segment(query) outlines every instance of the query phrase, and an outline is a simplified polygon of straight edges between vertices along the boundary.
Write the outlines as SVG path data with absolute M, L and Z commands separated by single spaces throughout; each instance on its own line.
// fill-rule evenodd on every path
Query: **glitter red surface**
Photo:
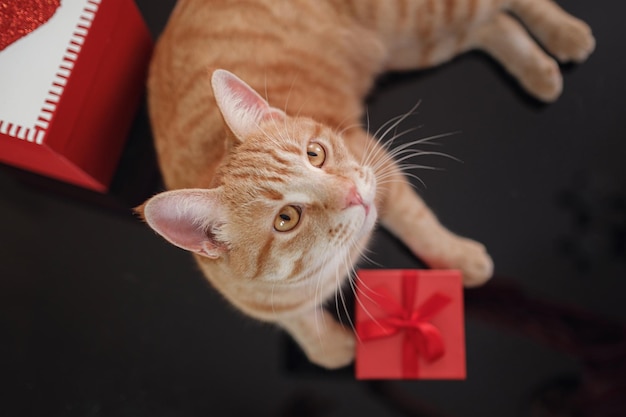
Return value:
M 60 5 L 61 0 L 0 0 L 0 51 L 1 51 L 19 39 L 33 31 L 48 21 L 53 16 Z

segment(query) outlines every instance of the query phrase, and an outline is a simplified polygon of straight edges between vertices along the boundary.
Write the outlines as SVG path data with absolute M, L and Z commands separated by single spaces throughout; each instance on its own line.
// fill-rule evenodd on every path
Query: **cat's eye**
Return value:
M 274 227 L 276 231 L 283 232 L 287 232 L 293 230 L 298 224 L 300 220 L 301 214 L 301 210 L 295 206 L 289 205 L 282 208 L 279 212 L 275 218 L 274 223 Z
M 310 163 L 315 167 L 320 168 L 324 163 L 326 159 L 326 152 L 324 148 L 318 143 L 314 142 L 310 142 L 307 147 L 307 155 Z

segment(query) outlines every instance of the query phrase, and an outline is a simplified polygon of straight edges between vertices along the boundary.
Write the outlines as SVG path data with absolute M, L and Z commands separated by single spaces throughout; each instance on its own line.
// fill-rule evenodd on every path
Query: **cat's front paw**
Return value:
M 482 285 L 488 281 L 492 277 L 494 267 L 493 262 L 484 245 L 481 244 L 472 240 L 467 239 L 467 242 L 464 243 L 465 247 L 464 249 L 465 255 L 461 264 L 460 267 L 463 273 L 463 282 L 465 287 L 474 287 Z
M 308 352 L 307 355 L 311 362 L 319 366 L 329 369 L 337 369 L 348 365 L 353 362 L 355 353 L 355 336 L 352 331 L 337 324 L 337 328 L 332 331 L 325 334 L 318 347 Z
M 445 258 L 430 263 L 432 267 L 436 268 L 459 269 L 463 274 L 463 283 L 465 287 L 476 287 L 484 284 L 492 277 L 494 267 L 493 262 L 484 245 L 473 240 L 453 235 L 448 243 Z

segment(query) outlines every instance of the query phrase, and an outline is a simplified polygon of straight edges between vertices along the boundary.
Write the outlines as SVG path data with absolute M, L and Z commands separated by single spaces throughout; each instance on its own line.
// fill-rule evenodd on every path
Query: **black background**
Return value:
M 612 0 L 563 0 L 558 3 L 593 26 L 598 48 L 584 65 L 563 67 L 565 87 L 563 96 L 554 104 L 542 105 L 527 97 L 499 67 L 483 54 L 470 53 L 434 70 L 383 77 L 367 104 L 372 130 L 421 101 L 418 110 L 399 129 L 422 126 L 403 141 L 449 132 L 458 132 L 425 149 L 446 152 L 463 162 L 435 156 L 414 161 L 441 168 L 416 172 L 426 185 L 414 184 L 448 228 L 485 243 L 496 262 L 496 276 L 486 287 L 466 292 L 468 381 L 356 382 L 348 369 L 326 373 L 309 365 L 278 330 L 239 315 L 206 284 L 188 254 L 165 243 L 131 214 L 129 208 L 161 189 L 145 109 L 139 110 L 110 194 L 102 196 L 2 166 L 0 176 L 0 416 L 389 416 L 404 415 L 486 417 L 529 416 L 626 416 L 626 294 L 626 84 L 625 3 Z M 377 233 L 370 257 L 387 268 L 420 267 L 399 243 L 382 231 Z M 165 24 L 173 1 L 136 1 L 155 38 Z

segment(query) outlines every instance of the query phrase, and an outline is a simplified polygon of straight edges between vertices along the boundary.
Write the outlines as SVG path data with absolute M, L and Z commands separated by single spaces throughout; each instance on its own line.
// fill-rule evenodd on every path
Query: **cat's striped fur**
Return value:
M 432 267 L 463 269 L 466 285 L 479 285 L 490 277 L 493 265 L 481 244 L 457 236 L 443 228 L 398 171 L 386 150 L 358 126 L 363 114 L 362 101 L 381 72 L 434 66 L 472 48 L 482 49 L 496 58 L 533 95 L 548 102 L 559 95 L 563 84 L 556 61 L 545 53 L 507 11 L 514 12 L 553 55 L 562 61 L 583 61 L 595 46 L 589 27 L 548 0 L 180 0 L 157 46 L 149 77 L 149 107 L 161 169 L 169 191 L 153 197 L 140 209 L 149 225 L 171 242 L 193 252 L 208 280 L 234 305 L 251 316 L 279 324 L 293 335 L 313 362 L 329 367 L 343 366 L 353 358 L 354 334 L 329 318 L 319 305 L 339 288 L 361 254 L 377 219 Z

